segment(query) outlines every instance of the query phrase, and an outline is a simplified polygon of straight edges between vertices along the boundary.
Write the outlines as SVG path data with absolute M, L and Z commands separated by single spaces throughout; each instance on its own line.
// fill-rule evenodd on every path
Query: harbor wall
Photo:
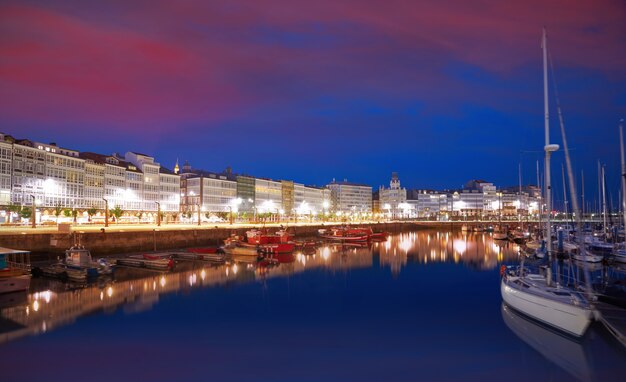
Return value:
M 77 228 L 70 233 L 62 233 L 6 234 L 0 235 L 0 246 L 8 248 L 27 250 L 31 252 L 35 259 L 42 259 L 55 258 L 76 242 L 76 236 L 80 236 L 80 243 L 89 249 L 94 255 L 99 256 L 146 251 L 178 249 L 182 248 L 221 245 L 224 239 L 232 234 L 243 235 L 250 227 L 240 228 L 218 227 L 198 227 L 198 229 L 186 229 L 161 227 L 156 229 L 123 232 L 102 230 L 98 232 L 81 232 Z M 391 232 L 403 232 L 421 229 L 437 228 L 449 230 L 455 227 L 448 222 L 392 222 L 388 223 L 363 224 L 358 226 L 364 227 L 369 226 L 376 232 L 384 231 Z M 328 225 L 304 225 L 300 226 L 289 226 L 288 230 L 297 237 L 316 236 L 318 229 L 330 227 Z M 275 232 L 279 227 L 268 227 L 268 232 Z

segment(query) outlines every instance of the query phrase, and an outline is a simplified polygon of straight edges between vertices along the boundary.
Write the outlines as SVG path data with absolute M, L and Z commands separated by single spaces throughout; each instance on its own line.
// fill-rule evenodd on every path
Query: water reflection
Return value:
M 544 357 L 554 363 L 572 376 L 582 381 L 588 381 L 592 380 L 592 374 L 589 359 L 582 344 L 571 338 L 556 332 L 533 321 L 519 314 L 504 304 L 502 303 L 501 310 L 503 320 L 509 329 L 514 333 L 522 340 L 538 352 Z
M 253 257 L 236 257 L 226 264 L 215 266 L 205 263 L 182 263 L 176 266 L 180 271 L 176 273 L 160 274 L 138 269 L 119 269 L 115 280 L 111 279 L 100 280 L 97 285 L 65 284 L 54 280 L 40 279 L 33 280 L 31 294 L 3 296 L 0 300 L 0 344 L 25 336 L 40 334 L 74 322 L 78 317 L 95 312 L 112 312 L 121 307 L 125 313 L 131 314 L 149 310 L 158 302 L 160 295 L 205 287 L 258 281 L 262 282 L 275 277 L 283 277 L 314 269 L 323 269 L 333 272 L 337 272 L 360 268 L 371 268 L 376 256 L 382 268 L 389 267 L 396 277 L 409 262 L 424 264 L 439 262 L 463 263 L 475 269 L 494 269 L 501 260 L 517 257 L 517 246 L 497 246 L 488 234 L 471 235 L 433 232 L 414 232 L 390 236 L 387 241 L 370 245 L 325 245 L 310 252 L 298 252 L 288 255 L 282 255 L 272 261 L 258 261 Z
M 426 264 L 430 263 L 447 262 L 462 263 L 472 268 L 480 270 L 488 270 L 496 268 L 499 262 L 517 259 L 519 248 L 516 244 L 505 242 L 494 241 L 491 235 L 487 233 L 459 233 L 423 231 L 417 232 L 404 233 L 394 236 L 390 236 L 385 243 L 375 243 L 372 249 L 380 254 L 380 266 L 391 268 L 392 274 L 398 275 L 403 267 L 409 262 L 421 263 Z

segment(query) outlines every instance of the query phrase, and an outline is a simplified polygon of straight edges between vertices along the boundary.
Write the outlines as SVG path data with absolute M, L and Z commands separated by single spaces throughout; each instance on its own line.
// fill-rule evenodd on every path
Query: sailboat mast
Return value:
M 598 188 L 597 205 L 597 209 L 598 215 L 601 215 L 602 211 L 602 207 L 601 202 L 602 199 L 601 194 L 602 196 L 601 185 L 602 182 L 601 177 L 601 167 L 600 160 L 597 161 L 598 177 Z
M 547 54 L 547 40 L 546 31 L 544 27 L 543 32 L 543 38 L 542 42 L 543 54 L 544 93 L 544 115 L 545 137 L 545 144 L 544 148 L 545 152 L 545 190 L 546 208 L 547 212 L 546 217 L 545 236 L 548 252 L 551 257 L 552 250 L 551 227 L 551 214 L 552 208 L 551 187 L 550 160 L 551 152 L 558 150 L 558 145 L 550 145 L 549 126 L 549 114 L 548 91 L 548 72 L 547 63 L 548 59 Z
M 568 216 L 568 204 L 566 188 L 565 175 L 564 169 L 564 165 L 562 165 L 562 181 L 563 185 L 564 203 L 564 207 L 565 219 L 567 222 Z
M 518 167 L 519 187 L 519 199 L 518 213 L 518 217 L 521 224 L 523 231 L 523 223 L 522 219 L 521 214 L 519 211 L 522 210 L 522 186 L 521 167 L 521 163 L 522 162 L 518 163 Z
M 585 209 L 584 190 L 584 172 L 585 171 L 581 170 L 581 179 L 582 177 L 581 184 L 582 188 L 581 199 L 581 207 L 582 207 L 581 211 L 581 216 L 584 222 L 585 213 Z
M 602 192 L 602 203 L 603 225 L 603 230 L 606 240 L 607 234 L 607 214 L 606 199 L 605 178 L 605 168 L 603 164 L 601 168 Z
M 622 158 L 622 217 L 624 220 L 624 229 L 626 229 L 626 161 L 624 161 L 624 119 L 619 120 L 619 147 Z

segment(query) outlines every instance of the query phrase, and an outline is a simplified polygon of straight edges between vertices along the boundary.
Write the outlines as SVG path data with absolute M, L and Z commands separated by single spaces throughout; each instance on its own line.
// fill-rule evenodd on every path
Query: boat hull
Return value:
M 30 286 L 30 275 L 21 275 L 5 277 L 0 277 L 0 294 L 15 292 L 20 291 L 28 290 Z
M 343 242 L 366 242 L 368 241 L 368 237 L 367 235 L 359 236 L 344 236 L 324 235 L 320 235 L 321 238 L 328 240 Z
M 560 330 L 575 337 L 581 337 L 585 332 L 590 323 L 592 313 L 591 310 L 578 306 L 563 303 L 556 301 L 531 293 L 527 293 L 508 284 L 504 277 L 501 281 L 501 295 L 506 304 L 517 311 L 545 324 Z
M 496 240 L 508 240 L 508 237 L 506 233 L 500 233 L 497 232 L 493 233 L 493 239 Z

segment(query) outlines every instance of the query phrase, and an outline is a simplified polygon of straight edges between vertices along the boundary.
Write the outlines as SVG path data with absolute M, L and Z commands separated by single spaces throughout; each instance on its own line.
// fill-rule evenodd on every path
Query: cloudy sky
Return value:
M 0 132 L 76 149 L 103 153 L 137 151 L 153 155 L 168 168 L 187 159 L 195 167 L 216 171 L 232 165 L 234 171 L 278 179 L 290 179 L 309 184 L 323 184 L 334 178 L 379 185 L 388 183 L 390 171 L 398 171 L 404 186 L 436 188 L 458 187 L 470 178 L 482 178 L 503 185 L 517 185 L 517 167 L 521 162 L 524 183 L 536 181 L 536 161 L 542 159 L 543 135 L 542 25 L 547 27 L 554 70 L 577 174 L 584 169 L 588 195 L 597 190 L 597 160 L 606 163 L 609 189 L 616 200 L 619 187 L 618 122 L 626 113 L 626 4 L 622 1 L 527 0 L 523 1 L 351 1 L 345 0 L 199 1 L 0 1 Z M 554 107 L 551 138 L 561 141 Z M 556 153 L 553 168 L 559 177 L 563 153 Z

